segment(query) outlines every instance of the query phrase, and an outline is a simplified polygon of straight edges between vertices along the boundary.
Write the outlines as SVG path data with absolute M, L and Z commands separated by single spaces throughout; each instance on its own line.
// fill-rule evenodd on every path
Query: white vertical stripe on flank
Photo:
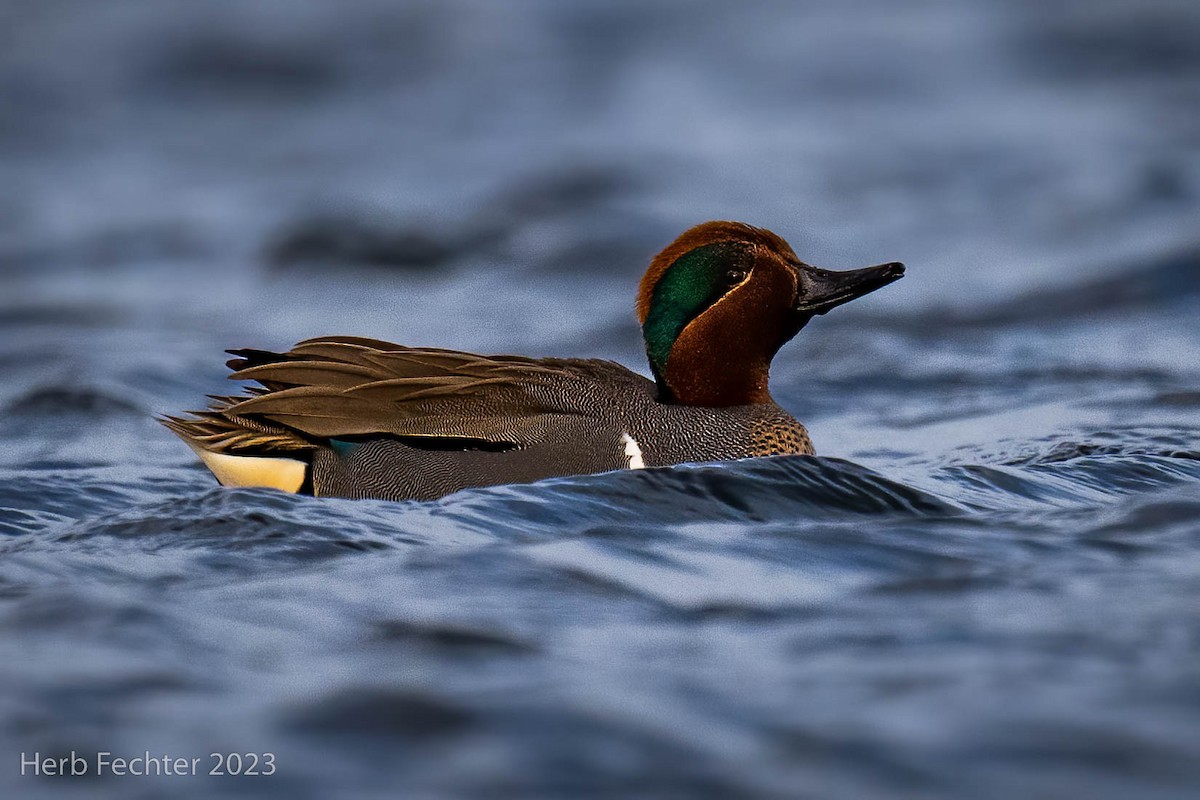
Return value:
M 645 465 L 640 447 L 635 439 L 627 433 L 623 433 L 621 437 L 621 441 L 624 445 L 624 454 L 627 460 L 627 467 L 630 469 L 643 469 Z

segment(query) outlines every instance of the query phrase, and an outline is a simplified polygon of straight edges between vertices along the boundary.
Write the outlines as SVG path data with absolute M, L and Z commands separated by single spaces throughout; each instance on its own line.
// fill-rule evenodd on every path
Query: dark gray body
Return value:
M 501 451 L 474 449 L 441 450 L 412 446 L 397 438 L 368 440 L 346 455 L 323 447 L 314 453 L 311 477 L 314 495 L 353 498 L 434 499 L 464 488 L 531 481 L 559 476 L 770 455 L 813 453 L 805 427 L 779 406 L 771 404 L 717 408 L 702 408 L 656 402 L 656 384 L 624 369 L 624 380 L 589 383 L 582 405 L 592 413 L 545 415 L 532 442 Z
M 167 418 L 164 422 L 194 447 L 216 453 L 308 461 L 302 490 L 323 496 L 392 499 L 434 499 L 463 488 L 532 481 L 548 477 L 782 454 L 811 454 L 813 449 L 803 426 L 774 403 L 714 408 L 658 402 L 659 386 L 613 361 L 478 355 L 456 351 L 414 348 L 354 337 L 326 337 L 300 343 L 286 354 L 252 350 L 235 351 L 233 379 L 257 381 L 263 387 L 238 397 L 214 398 L 214 407 L 189 419 Z

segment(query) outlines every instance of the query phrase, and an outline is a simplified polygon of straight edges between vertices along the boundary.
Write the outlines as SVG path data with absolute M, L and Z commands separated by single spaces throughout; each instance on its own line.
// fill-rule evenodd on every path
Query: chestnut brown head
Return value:
M 801 262 L 784 239 L 767 230 L 736 222 L 712 221 L 688 229 L 653 259 L 640 285 L 637 306 L 649 360 L 663 402 L 716 407 L 770 402 L 768 379 L 770 363 L 781 346 L 791 339 L 813 317 L 899 279 L 905 268 L 897 262 L 845 272 L 826 271 Z

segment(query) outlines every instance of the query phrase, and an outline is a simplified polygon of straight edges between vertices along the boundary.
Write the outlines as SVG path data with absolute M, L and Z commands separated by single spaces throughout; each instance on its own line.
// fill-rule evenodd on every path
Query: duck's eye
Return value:
M 730 286 L 740 283 L 745 280 L 748 274 L 746 270 L 740 269 L 732 269 L 727 272 L 725 276 L 727 282 Z

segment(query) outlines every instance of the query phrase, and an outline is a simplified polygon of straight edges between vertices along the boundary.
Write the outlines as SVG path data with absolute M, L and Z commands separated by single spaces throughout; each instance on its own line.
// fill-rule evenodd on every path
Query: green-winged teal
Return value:
M 533 481 L 545 477 L 779 454 L 812 454 L 806 428 L 774 402 L 768 390 L 768 371 L 775 353 L 813 317 L 898 279 L 905 269 L 897 262 L 840 273 L 803 264 L 784 240 L 770 231 L 735 222 L 708 222 L 689 229 L 654 258 L 640 284 L 637 304 L 653 381 L 607 360 L 485 356 L 449 350 L 409 347 L 358 337 L 310 338 L 283 354 L 250 349 L 231 351 L 232 379 L 258 382 L 246 395 L 215 398 L 209 410 L 162 420 L 190 446 L 224 485 L 269 487 L 324 496 L 432 499 L 466 487 Z

